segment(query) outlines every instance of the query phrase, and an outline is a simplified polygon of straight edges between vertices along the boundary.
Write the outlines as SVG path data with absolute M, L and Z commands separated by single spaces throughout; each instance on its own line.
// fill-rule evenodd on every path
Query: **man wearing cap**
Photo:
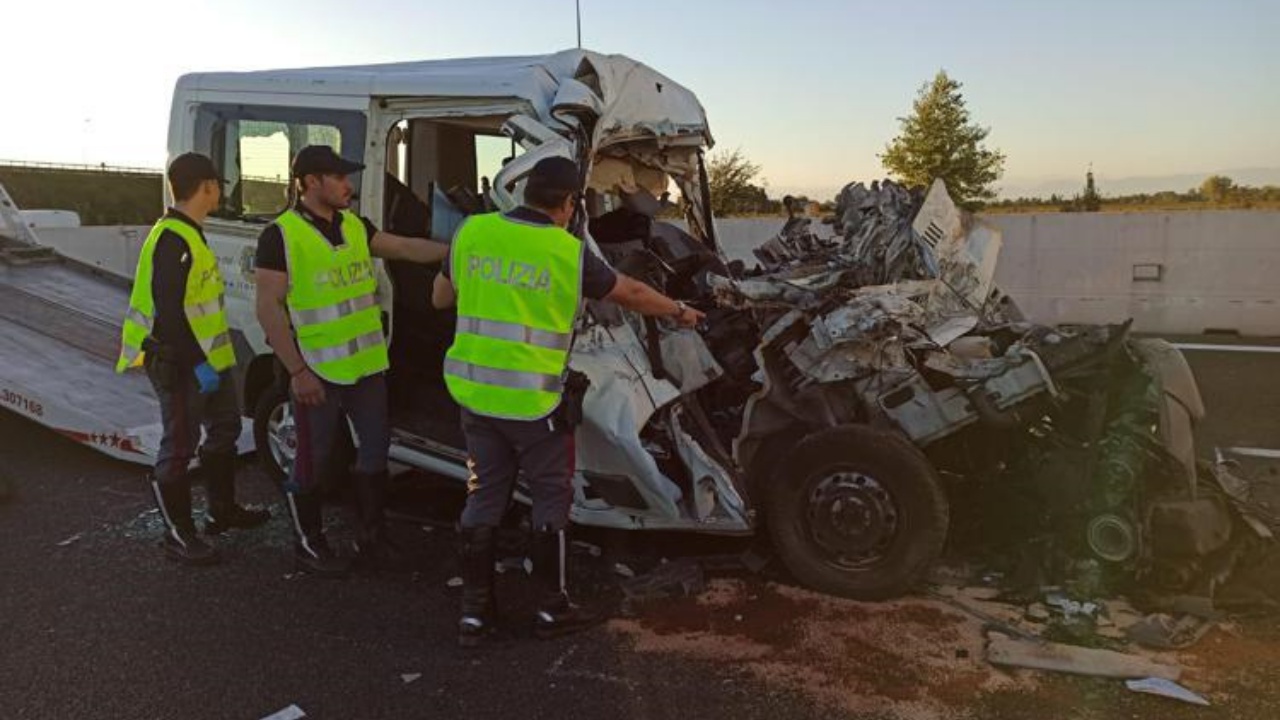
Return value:
M 215 254 L 208 247 L 201 227 L 206 217 L 219 206 L 222 182 L 210 158 L 193 152 L 175 157 L 166 174 L 174 204 L 153 228 L 142 246 L 123 330 L 122 349 L 116 372 L 143 364 L 159 400 L 163 434 L 150 486 L 167 530 L 161 545 L 170 557 L 188 564 L 210 564 L 219 560 L 217 550 L 195 534 L 188 469 L 197 447 L 208 498 L 207 534 L 262 525 L 270 516 L 265 510 L 243 508 L 235 503 L 234 466 L 241 421 L 231 370 L 235 364 L 224 303 L 224 285 Z M 206 436 L 200 445 L 202 427 Z
M 447 254 L 446 244 L 380 232 L 369 220 L 347 210 L 354 192 L 348 176 L 365 167 L 342 157 L 329 146 L 308 146 L 297 152 L 291 172 L 298 201 L 260 234 L 256 257 L 257 315 L 277 358 L 289 376 L 297 436 L 297 452 L 285 490 L 297 541 L 295 552 L 299 567 L 319 575 L 344 575 L 350 564 L 332 553 L 322 533 L 322 509 L 317 489 L 331 459 L 332 445 L 346 415 L 357 437 L 358 452 L 353 478 L 359 500 L 358 556 L 376 565 L 392 558 L 385 534 L 384 510 L 388 491 L 387 458 L 390 440 L 385 372 L 389 366 L 381 309 L 376 299 L 377 277 L 372 256 L 424 263 L 440 262 Z
M 469 217 L 456 233 L 448 260 L 432 291 L 436 308 L 458 303 L 456 335 L 445 361 L 445 381 L 460 406 L 472 473 L 461 521 L 461 557 L 464 583 L 458 641 L 465 647 L 478 646 L 493 624 L 494 535 L 511 498 L 518 473 L 522 473 L 533 495 L 533 575 L 540 592 L 534 632 L 540 637 L 552 637 L 587 627 L 595 618 L 571 603 L 566 590 L 566 529 L 573 497 L 572 479 L 575 460 L 573 428 L 581 397 L 565 399 L 566 391 L 583 389 L 566 367 L 582 299 L 606 299 L 646 315 L 665 317 L 682 327 L 693 327 L 704 315 L 611 268 L 565 228 L 576 212 L 580 186 L 577 164 L 563 157 L 539 160 L 526 181 L 523 206 L 505 214 L 493 213 Z

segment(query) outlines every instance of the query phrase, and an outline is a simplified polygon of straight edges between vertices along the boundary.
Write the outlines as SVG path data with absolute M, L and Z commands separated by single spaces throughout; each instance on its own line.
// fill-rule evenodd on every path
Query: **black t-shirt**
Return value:
M 152 296 L 155 303 L 155 319 L 151 337 L 174 362 L 193 367 L 205 361 L 204 354 L 195 337 L 185 313 L 184 303 L 187 281 L 192 262 L 192 256 L 186 240 L 173 230 L 164 230 L 158 239 L 152 255 Z M 206 242 L 200 225 L 180 211 L 170 208 L 163 217 L 185 223 L 195 229 L 202 242 Z
M 255 258 L 255 267 L 274 271 L 287 272 L 287 256 L 282 232 L 278 224 L 272 222 L 259 235 Z M 326 220 L 314 214 L 300 203 L 296 203 L 293 209 L 309 222 L 335 247 L 340 246 L 343 242 L 341 231 L 341 217 L 336 211 L 331 220 Z M 361 215 L 360 219 L 364 224 L 367 237 L 370 241 L 378 231 L 375 225 L 368 219 Z
M 585 297 L 597 300 L 603 299 L 612 292 L 617 282 L 617 272 L 594 252 L 589 251 L 584 254 L 583 265 L 582 292 Z M 554 222 L 545 214 L 527 207 L 520 207 L 504 215 L 508 218 L 521 222 L 539 225 L 550 225 Z M 444 263 L 441 272 L 446 277 L 450 276 L 451 258 Z

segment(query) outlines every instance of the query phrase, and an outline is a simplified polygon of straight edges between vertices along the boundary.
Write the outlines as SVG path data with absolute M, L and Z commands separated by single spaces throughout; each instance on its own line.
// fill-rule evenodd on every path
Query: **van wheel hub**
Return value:
M 873 478 L 863 473 L 851 472 L 838 472 L 828 475 L 815 484 L 809 495 L 807 514 L 810 535 L 814 542 L 829 555 L 829 562 L 848 568 L 861 568 L 878 562 L 888 550 L 898 531 L 898 514 L 891 495 Z

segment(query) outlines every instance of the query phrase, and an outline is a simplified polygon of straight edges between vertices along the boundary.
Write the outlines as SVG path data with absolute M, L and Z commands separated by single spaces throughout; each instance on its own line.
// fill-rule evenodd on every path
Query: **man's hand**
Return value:
M 689 328 L 695 327 L 705 320 L 705 313 L 665 296 L 645 283 L 618 272 L 614 288 L 604 299 L 645 315 L 669 319 L 680 327 Z
M 679 302 L 680 312 L 672 318 L 678 326 L 684 328 L 694 328 L 701 324 L 705 319 L 705 313 L 685 304 Z
M 319 406 L 325 401 L 325 392 L 322 382 L 309 368 L 305 368 L 292 377 L 290 384 L 292 395 L 301 406 Z
M 437 274 L 433 283 L 431 301 L 434 308 L 439 309 L 443 309 L 451 307 L 456 304 L 456 289 L 449 278 L 442 273 Z

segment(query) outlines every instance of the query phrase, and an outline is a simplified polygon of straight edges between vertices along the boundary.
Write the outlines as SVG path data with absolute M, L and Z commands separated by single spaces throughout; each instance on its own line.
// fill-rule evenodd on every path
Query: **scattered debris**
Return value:
M 1002 619 L 989 612 L 976 608 L 970 603 L 939 590 L 929 591 L 929 595 L 966 614 L 978 620 L 982 621 L 986 629 L 992 629 L 1013 637 L 1017 637 L 1032 642 L 1039 642 L 1043 640 L 1037 635 L 1027 631 L 1013 624 L 1014 618 Z M 954 588 L 945 588 L 952 593 L 959 592 Z
M 1150 694 L 1173 699 L 1201 706 L 1210 706 L 1209 701 L 1188 689 L 1168 679 L 1155 677 L 1136 680 L 1128 680 L 1125 684 L 1128 689 L 1135 692 Z
M 571 541 L 572 548 L 576 551 L 588 553 L 591 557 L 600 557 L 602 554 L 602 550 L 599 546 L 580 540 Z
M 1027 607 L 1026 613 L 1026 617 L 1029 621 L 1039 623 L 1045 623 L 1050 620 L 1051 614 L 1045 606 L 1039 603 L 1035 603 Z
M 1212 620 L 1188 614 L 1173 616 L 1161 613 L 1154 613 L 1125 629 L 1127 637 L 1138 644 L 1155 649 L 1179 649 L 1189 647 L 1203 637 L 1214 624 Z
M 918 720 L 956 716 L 955 709 L 972 708 L 975 698 L 983 693 L 1030 690 L 1040 682 L 1033 674 L 1012 675 L 983 662 L 982 621 L 957 612 L 935 600 L 912 597 L 873 603 L 857 602 L 758 579 L 712 579 L 704 592 L 695 597 L 676 597 L 647 605 L 636 618 L 611 620 L 609 628 L 625 637 L 636 652 L 668 654 L 732 665 L 773 689 L 804 695 L 820 705 L 839 707 L 854 716 Z
M 82 539 L 84 533 L 76 533 L 76 534 L 56 543 L 56 547 L 66 547 L 75 543 Z
M 619 562 L 614 564 L 613 569 L 614 574 L 629 579 L 637 577 L 635 571 L 627 565 Z
M 1072 599 L 1060 592 L 1051 592 L 1046 595 L 1045 604 L 1058 609 L 1067 617 L 1084 616 L 1091 618 L 1096 618 L 1101 607 L 1095 602 L 1080 602 Z
M 697 595 L 705 588 L 705 579 L 702 566 L 696 562 L 682 559 L 661 564 L 651 572 L 624 581 L 620 584 L 628 602 L 639 603 L 673 597 Z
M 463 578 L 459 576 L 449 578 L 446 582 L 446 586 L 452 588 L 459 588 L 463 586 L 464 582 Z
M 404 684 L 410 684 L 418 680 L 422 677 L 422 673 L 407 673 L 399 675 Z
M 264 717 L 260 720 L 299 720 L 306 717 L 306 713 L 299 707 L 295 703 L 277 712 Z
M 1045 670 L 1097 677 L 1107 677 L 1124 679 L 1154 677 L 1176 680 L 1181 674 L 1181 667 L 1157 663 L 1142 657 L 1112 651 L 1046 642 L 1035 643 L 1002 636 L 993 633 L 987 647 L 987 660 L 995 665 Z
M 495 562 L 495 572 L 499 574 L 503 574 L 509 571 L 522 571 L 528 574 L 532 574 L 533 564 L 531 559 L 521 556 L 509 556 L 501 559 Z

